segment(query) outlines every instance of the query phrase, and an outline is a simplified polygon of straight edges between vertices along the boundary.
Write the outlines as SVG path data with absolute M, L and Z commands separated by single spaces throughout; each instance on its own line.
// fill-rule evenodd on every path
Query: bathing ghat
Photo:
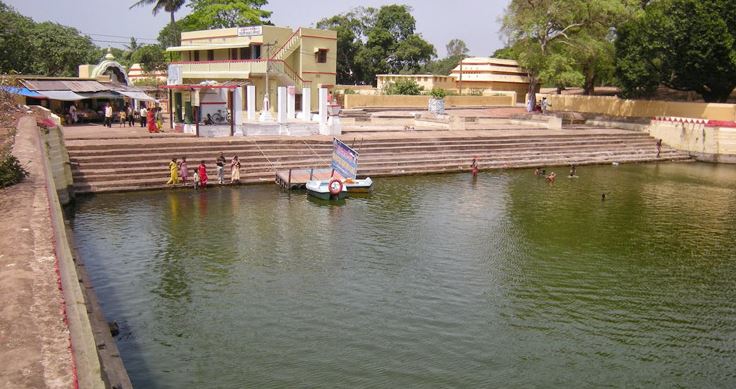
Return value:
M 690 160 L 689 154 L 665 146 L 657 159 L 654 138 L 645 133 L 615 129 L 606 129 L 584 126 L 576 126 L 568 129 L 528 129 L 448 131 L 360 132 L 346 133 L 338 138 L 360 152 L 358 175 L 371 177 L 454 172 L 469 170 L 470 161 L 477 156 L 481 170 L 596 164 L 649 162 L 653 161 Z M 273 183 L 277 170 L 323 168 L 329 165 L 332 152 L 332 137 L 314 135 L 299 137 L 267 137 L 198 138 L 181 136 L 81 139 L 67 138 L 66 143 L 72 167 L 75 193 L 90 193 L 139 190 L 163 188 L 168 177 L 167 165 L 171 158 L 187 158 L 190 171 L 203 159 L 207 165 L 210 183 L 216 182 L 215 158 L 222 152 L 228 160 L 237 154 L 241 162 L 241 183 Z

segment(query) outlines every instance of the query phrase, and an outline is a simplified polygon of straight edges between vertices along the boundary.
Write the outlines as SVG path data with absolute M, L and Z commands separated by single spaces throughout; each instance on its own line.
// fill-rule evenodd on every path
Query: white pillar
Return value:
M 288 119 L 290 120 L 295 118 L 295 97 L 296 99 L 295 93 L 296 91 L 295 86 L 289 86 L 287 89 L 288 93 L 287 94 L 287 105 Z
M 278 87 L 278 91 L 277 96 L 278 103 L 277 108 L 278 108 L 277 117 L 277 122 L 283 124 L 287 122 L 287 87 Z
M 243 117 L 242 113 L 243 113 L 242 109 L 243 89 L 241 88 L 236 88 L 233 92 L 233 108 L 231 113 L 234 126 L 234 135 L 240 136 L 244 135 L 242 131 Z
M 311 88 L 302 88 L 302 111 L 300 115 L 300 118 L 308 122 L 311 118 Z
M 247 120 L 252 121 L 256 120 L 256 102 L 255 85 L 248 85 L 246 89 L 247 97 Z
M 319 88 L 318 100 L 319 104 L 319 126 L 320 128 L 319 133 L 323 135 L 329 135 L 330 131 L 327 122 L 328 114 L 327 105 L 328 89 L 324 88 Z

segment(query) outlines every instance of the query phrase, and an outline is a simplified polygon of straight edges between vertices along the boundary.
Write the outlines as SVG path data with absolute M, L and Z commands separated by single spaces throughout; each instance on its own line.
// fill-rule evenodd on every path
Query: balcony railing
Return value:
M 190 61 L 174 62 L 173 64 L 181 66 L 182 77 L 186 78 L 206 78 L 216 73 L 224 74 L 232 76 L 236 78 L 241 78 L 250 74 L 265 74 L 267 67 L 267 60 L 230 60 L 208 61 Z
M 227 60 L 205 61 L 184 61 L 171 63 L 181 67 L 182 78 L 215 78 L 215 76 L 221 79 L 222 75 L 237 78 L 250 77 L 251 74 L 258 75 L 265 75 L 270 62 L 270 74 L 275 76 L 276 74 L 284 75 L 298 88 L 306 86 L 311 82 L 302 79 L 298 73 L 282 60 L 274 60 L 260 59 L 258 60 Z

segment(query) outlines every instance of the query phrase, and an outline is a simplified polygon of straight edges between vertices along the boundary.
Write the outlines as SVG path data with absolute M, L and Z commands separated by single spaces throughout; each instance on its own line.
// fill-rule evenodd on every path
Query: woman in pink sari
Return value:
M 199 172 L 200 185 L 203 189 L 206 188 L 208 178 L 207 175 L 206 166 L 204 161 L 202 160 L 198 168 L 199 169 L 198 174 Z

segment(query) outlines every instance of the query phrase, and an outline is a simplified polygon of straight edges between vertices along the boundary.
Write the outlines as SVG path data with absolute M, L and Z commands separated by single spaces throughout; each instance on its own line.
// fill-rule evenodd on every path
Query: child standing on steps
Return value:
M 186 157 L 182 157 L 182 160 L 179 166 L 180 177 L 182 182 L 185 186 L 187 185 L 188 177 L 188 170 L 186 162 Z
M 199 189 L 200 181 L 199 173 L 198 172 L 198 168 L 195 168 L 193 172 L 194 187 L 196 191 L 197 190 Z

